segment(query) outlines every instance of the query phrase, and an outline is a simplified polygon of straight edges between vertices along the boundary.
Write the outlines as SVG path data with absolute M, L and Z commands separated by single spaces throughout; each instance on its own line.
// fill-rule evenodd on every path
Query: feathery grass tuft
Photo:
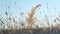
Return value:
M 38 5 L 34 7 L 31 11 L 28 16 L 28 27 L 31 27 L 33 23 L 35 23 L 37 20 L 37 18 L 33 18 L 35 13 L 36 13 L 36 11 L 41 5 L 42 4 L 38 4 Z

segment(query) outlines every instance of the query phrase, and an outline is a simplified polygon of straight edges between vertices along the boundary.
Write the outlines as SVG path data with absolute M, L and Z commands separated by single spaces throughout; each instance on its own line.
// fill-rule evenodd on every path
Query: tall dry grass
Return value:
M 34 18 L 34 16 L 37 11 L 37 8 L 38 10 L 41 5 L 42 4 L 40 4 L 39 4 L 33 8 L 32 9 L 30 13 L 28 15 L 28 28 L 31 28 L 32 24 L 36 23 L 37 19 L 38 18 Z

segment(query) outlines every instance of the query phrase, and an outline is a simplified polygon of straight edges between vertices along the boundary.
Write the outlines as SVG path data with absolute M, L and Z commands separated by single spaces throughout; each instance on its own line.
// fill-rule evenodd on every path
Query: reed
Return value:
M 32 24 L 35 23 L 36 23 L 37 19 L 38 18 L 34 18 L 34 16 L 37 11 L 36 10 L 42 5 L 40 4 L 39 4 L 33 8 L 32 9 L 30 13 L 28 15 L 28 27 L 31 28 Z

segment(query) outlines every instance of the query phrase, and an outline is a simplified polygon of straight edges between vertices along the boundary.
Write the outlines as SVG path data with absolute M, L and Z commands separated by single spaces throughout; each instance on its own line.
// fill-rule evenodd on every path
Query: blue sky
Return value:
M 54 8 L 55 7 L 56 8 L 56 12 L 60 11 L 59 9 L 60 9 L 59 5 L 60 6 L 59 2 L 60 3 L 59 1 L 60 1 L 60 0 L 4 0 L 0 0 L 0 12 L 4 12 L 7 8 L 8 10 L 9 3 L 11 8 L 10 9 L 11 14 L 13 11 L 15 13 L 21 11 L 25 12 L 30 11 L 32 7 L 37 5 L 38 4 L 42 4 L 42 5 L 41 9 L 38 10 L 42 12 L 43 11 L 52 12 L 50 13 L 55 13 Z M 48 2 L 48 9 L 50 10 L 47 10 L 46 5 Z M 13 4 L 16 2 L 16 5 Z M 20 9 L 19 10 L 19 8 L 20 8 Z
M 0 14 L 5 17 L 4 14 L 4 13 L 6 10 L 7 9 L 10 14 L 11 12 L 12 16 L 17 16 L 18 17 L 21 11 L 25 13 L 26 16 L 28 13 L 32 8 L 32 7 L 37 5 L 40 4 L 42 5 L 36 14 L 36 16 L 41 18 L 42 19 L 46 13 L 47 16 L 52 16 L 50 18 L 52 21 L 52 18 L 56 17 L 60 12 L 60 3 L 59 5 L 60 1 L 59 3 L 60 0 L 0 0 Z M 47 6 L 47 2 L 48 4 L 48 9 L 46 8 Z M 10 4 L 10 9 L 8 9 L 8 7 Z

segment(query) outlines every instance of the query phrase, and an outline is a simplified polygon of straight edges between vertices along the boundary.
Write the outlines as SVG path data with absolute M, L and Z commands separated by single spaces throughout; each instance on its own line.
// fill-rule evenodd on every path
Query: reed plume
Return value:
M 38 5 L 34 7 L 28 15 L 28 27 L 31 28 L 32 24 L 36 22 L 37 20 L 37 18 L 33 18 L 35 13 L 36 13 L 36 11 L 41 5 L 42 4 L 38 4 Z

